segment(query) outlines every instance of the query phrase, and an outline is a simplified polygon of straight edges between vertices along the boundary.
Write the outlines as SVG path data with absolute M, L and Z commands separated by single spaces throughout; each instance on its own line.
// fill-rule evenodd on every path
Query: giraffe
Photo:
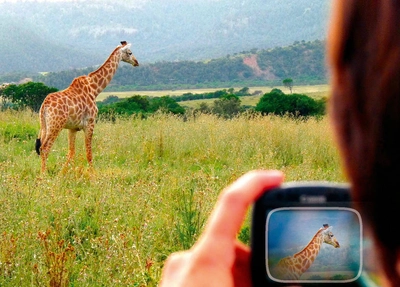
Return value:
M 303 273 L 310 267 L 316 258 L 318 254 L 323 243 L 329 244 L 338 249 L 340 246 L 337 240 L 331 231 L 332 227 L 327 224 L 323 224 L 323 226 L 316 233 L 311 240 L 300 252 L 296 253 L 292 256 L 288 256 L 280 260 L 271 271 L 271 274 L 274 278 L 282 280 L 298 280 Z
M 121 45 L 117 46 L 102 65 L 96 70 L 86 75 L 80 76 L 74 79 L 69 87 L 61 91 L 48 94 L 44 100 L 39 111 L 40 129 L 35 148 L 37 153 L 41 158 L 41 170 L 43 173 L 46 169 L 46 162 L 51 148 L 62 129 L 69 129 L 68 140 L 69 150 L 66 165 L 72 160 L 75 154 L 75 145 L 76 133 L 83 129 L 85 137 L 86 158 L 91 168 L 92 166 L 92 149 L 91 145 L 95 121 L 98 110 L 95 100 L 98 95 L 111 81 L 121 61 L 132 64 L 134 67 L 140 65 L 130 49 L 131 44 L 121 40 Z

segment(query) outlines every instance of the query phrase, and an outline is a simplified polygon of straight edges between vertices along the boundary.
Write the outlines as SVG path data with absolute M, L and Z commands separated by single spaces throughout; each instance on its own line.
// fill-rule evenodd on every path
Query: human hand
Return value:
M 203 233 L 191 249 L 171 254 L 167 260 L 164 268 L 160 284 L 161 287 L 182 286 L 187 287 L 204 286 L 251 286 L 250 261 L 250 251 L 249 247 L 238 241 L 236 237 L 245 217 L 247 210 L 264 191 L 280 185 L 283 181 L 284 176 L 282 172 L 274 170 L 266 171 L 257 170 L 248 172 L 226 188 L 221 194 L 216 204 Z

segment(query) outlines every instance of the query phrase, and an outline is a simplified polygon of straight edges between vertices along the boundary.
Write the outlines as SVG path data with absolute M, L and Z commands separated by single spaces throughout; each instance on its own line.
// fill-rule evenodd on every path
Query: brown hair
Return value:
M 381 263 L 386 274 L 393 286 L 400 286 L 400 278 L 396 271 L 396 261 L 400 244 L 399 238 L 387 227 L 389 222 L 398 219 L 397 212 L 400 208 L 400 43 L 400 1 L 392 0 L 339 0 L 334 3 L 327 44 L 327 54 L 331 75 L 332 92 L 329 104 L 329 111 L 334 125 L 346 175 L 351 183 L 354 200 L 362 202 L 360 208 L 372 229 L 382 261 Z

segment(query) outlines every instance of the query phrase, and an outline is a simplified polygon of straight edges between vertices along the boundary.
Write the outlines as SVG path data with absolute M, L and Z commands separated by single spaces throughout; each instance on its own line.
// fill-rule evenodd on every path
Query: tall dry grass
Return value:
M 93 143 L 94 172 L 88 168 L 83 147 L 83 133 L 77 133 L 77 155 L 73 164 L 63 173 L 61 169 L 67 155 L 67 134 L 64 130 L 57 140 L 49 157 L 46 175 L 40 175 L 40 161 L 34 150 L 34 143 L 39 126 L 37 115 L 26 112 L 0 112 L 0 286 L 154 286 L 158 284 L 165 259 L 172 252 L 190 247 L 201 232 L 207 218 L 221 190 L 245 172 L 254 169 L 280 169 L 285 172 L 287 181 L 302 180 L 321 180 L 344 181 L 327 119 L 295 120 L 289 117 L 258 117 L 243 116 L 230 120 L 222 120 L 210 115 L 183 118 L 158 114 L 146 119 L 119 119 L 114 123 L 100 121 L 96 124 Z M 246 218 L 240 238 L 248 242 L 249 218 Z

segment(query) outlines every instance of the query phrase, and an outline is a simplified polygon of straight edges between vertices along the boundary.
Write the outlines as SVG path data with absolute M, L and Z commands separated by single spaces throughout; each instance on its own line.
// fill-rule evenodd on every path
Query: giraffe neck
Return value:
M 323 239 L 322 230 L 321 228 L 314 236 L 308 244 L 299 252 L 293 255 L 293 256 L 297 263 L 296 266 L 300 269 L 299 272 L 301 274 L 305 272 L 312 264 L 316 258 L 320 250 L 323 243 Z
M 110 83 L 118 68 L 120 60 L 121 60 L 120 47 L 117 47 L 110 55 L 106 61 L 96 70 L 88 74 L 88 76 L 90 79 L 91 85 L 90 85 L 95 97 Z

